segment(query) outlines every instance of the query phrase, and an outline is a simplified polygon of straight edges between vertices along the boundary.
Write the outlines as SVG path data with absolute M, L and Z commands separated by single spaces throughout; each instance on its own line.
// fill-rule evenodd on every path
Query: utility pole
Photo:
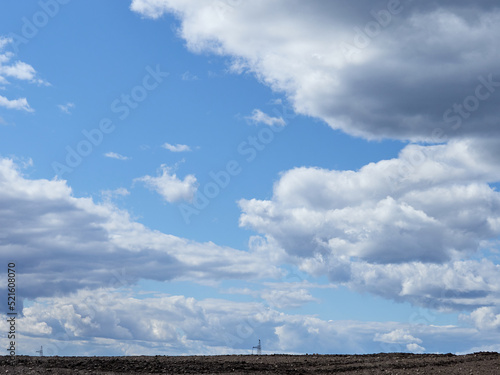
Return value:
M 43 357 L 43 346 L 41 346 L 40 350 L 35 351 L 40 354 L 40 357 Z
M 259 342 L 257 346 L 253 346 L 252 349 L 252 356 L 253 354 L 253 349 L 257 349 L 257 350 L 256 354 L 259 355 L 261 355 L 261 341 L 259 338 Z

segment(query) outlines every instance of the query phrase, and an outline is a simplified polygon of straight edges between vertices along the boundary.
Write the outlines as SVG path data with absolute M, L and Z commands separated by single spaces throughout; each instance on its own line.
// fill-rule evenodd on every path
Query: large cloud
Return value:
M 445 342 L 450 351 L 469 351 L 473 345 L 492 345 L 498 341 L 498 335 L 490 335 L 477 341 L 478 329 L 431 325 L 412 325 L 407 323 L 385 322 L 327 321 L 314 316 L 285 314 L 259 303 L 235 302 L 219 299 L 198 300 L 181 296 L 152 293 L 138 297 L 125 290 L 108 290 L 98 289 L 94 291 L 82 290 L 65 297 L 39 298 L 26 307 L 18 323 L 22 330 L 23 349 L 30 353 L 39 348 L 40 342 L 44 342 L 44 352 L 50 355 L 95 355 L 105 351 L 111 355 L 166 354 L 238 354 L 249 353 L 260 337 L 265 353 L 303 353 L 307 352 L 332 353 L 365 353 L 385 351 L 420 351 L 424 349 L 434 351 Z M 7 322 L 3 318 L 0 327 L 6 330 Z
M 355 257 L 378 263 L 395 263 L 405 261 L 439 262 L 451 258 L 459 253 L 476 251 L 480 241 L 500 235 L 500 195 L 486 183 L 500 180 L 500 172 L 495 164 L 484 162 L 474 142 L 455 142 L 449 145 L 429 146 L 408 146 L 401 153 L 399 158 L 366 165 L 358 171 L 334 171 L 316 168 L 298 168 L 285 172 L 275 186 L 272 201 L 242 200 L 240 204 L 244 212 L 241 218 L 241 224 L 271 235 L 292 254 L 308 256 L 312 253 L 324 250 L 334 250 L 337 255 Z
M 247 252 L 219 246 L 212 243 L 200 243 L 151 230 L 131 219 L 127 212 L 119 210 L 109 203 L 95 203 L 91 198 L 75 198 L 64 180 L 31 180 L 24 177 L 11 159 L 0 159 L 0 253 L 3 264 L 15 261 L 19 280 L 23 283 L 18 295 L 21 299 L 66 294 L 83 288 L 114 287 L 132 284 L 141 278 L 162 281 L 174 279 L 187 279 L 201 282 L 235 278 L 240 279 L 280 276 L 280 272 L 272 263 Z
M 167 12 L 174 13 L 181 21 L 180 34 L 192 51 L 208 51 L 231 57 L 236 71 L 249 70 L 274 89 L 285 92 L 293 103 L 296 111 L 323 119 L 333 128 L 368 138 L 394 137 L 403 139 L 439 141 L 467 135 L 482 136 L 499 135 L 498 117 L 500 108 L 497 104 L 500 84 L 498 65 L 500 54 L 495 36 L 500 33 L 500 8 L 497 2 L 384 0 L 351 2 L 347 1 L 256 0 L 251 2 L 232 0 L 197 1 L 193 0 L 133 0 L 131 9 L 147 17 L 156 18 Z
M 500 234 L 500 194 L 487 183 L 500 181 L 500 174 L 496 165 L 485 150 L 493 147 L 491 143 L 472 141 L 457 141 L 446 145 L 430 146 L 407 145 L 398 158 L 369 164 L 357 171 L 333 171 L 316 168 L 297 168 L 284 173 L 274 187 L 272 200 L 240 200 L 242 211 L 240 224 L 264 234 L 269 242 L 286 251 L 304 269 L 313 274 L 328 274 L 332 281 L 345 283 L 358 290 L 371 292 L 398 300 L 405 300 L 434 307 L 449 306 L 459 308 L 493 303 L 499 299 L 500 268 L 486 259 L 481 262 L 470 260 L 488 241 L 494 241 Z
M 322 119 L 335 129 L 370 139 L 392 138 L 448 144 L 437 146 L 407 145 L 398 158 L 369 164 L 357 171 L 333 171 L 317 168 L 297 168 L 284 172 L 275 186 L 272 200 L 241 200 L 241 225 L 261 233 L 263 239 L 252 244 L 263 252 L 286 251 L 290 260 L 312 275 L 327 274 L 332 282 L 346 285 L 356 290 L 434 308 L 478 309 L 500 303 L 500 270 L 493 258 L 475 259 L 482 256 L 481 250 L 500 235 L 500 194 L 489 185 L 500 180 L 497 166 L 500 155 L 497 138 L 500 134 L 498 101 L 500 84 L 498 65 L 500 54 L 495 37 L 500 31 L 500 7 L 498 2 L 385 0 L 361 1 L 284 0 L 266 1 L 213 0 L 200 3 L 193 0 L 132 0 L 131 9 L 146 17 L 156 19 L 169 12 L 180 20 L 179 34 L 192 52 L 209 52 L 229 57 L 234 72 L 253 72 L 259 80 L 273 89 L 285 93 L 297 112 Z M 406 344 L 418 350 L 423 349 L 416 340 Z M 482 309 L 470 318 L 479 320 Z

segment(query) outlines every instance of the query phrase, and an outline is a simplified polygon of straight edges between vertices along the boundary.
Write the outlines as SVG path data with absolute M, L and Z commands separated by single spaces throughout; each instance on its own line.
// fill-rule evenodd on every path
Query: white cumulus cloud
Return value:
M 169 280 L 177 278 L 214 282 L 227 278 L 242 279 L 280 276 L 280 271 L 269 259 L 262 256 L 254 257 L 251 253 L 217 245 L 213 243 L 201 243 L 154 231 L 132 220 L 128 212 L 120 210 L 108 202 L 98 204 L 89 198 L 73 197 L 71 188 L 63 180 L 31 180 L 22 175 L 19 166 L 9 159 L 0 159 L 0 254 L 15 254 L 15 259 L 19 266 L 19 278 L 23 280 L 23 291 L 19 296 L 18 304 L 21 310 L 23 299 L 66 294 L 85 288 L 90 290 L 101 287 L 113 288 L 134 284 L 138 279 Z M 120 194 L 127 194 L 126 190 L 119 190 Z
M 71 110 L 75 107 L 75 104 L 70 102 L 63 104 L 58 105 L 58 107 L 61 111 L 62 112 L 67 114 L 71 114 Z
M 113 152 L 108 152 L 103 155 L 106 157 L 111 158 L 119 160 L 123 160 L 123 161 L 131 159 L 129 157 L 121 155 L 121 154 Z
M 172 152 L 186 152 L 191 151 L 191 149 L 188 145 L 180 144 L 173 145 L 168 143 L 166 143 L 162 145 L 162 147 Z
M 260 337 L 267 352 L 371 353 L 390 349 L 418 351 L 419 339 L 426 343 L 427 350 L 434 351 L 444 342 L 453 343 L 449 351 L 467 351 L 479 345 L 486 347 L 498 343 L 498 335 L 490 335 L 477 341 L 477 328 L 428 325 L 417 326 L 403 323 L 382 322 L 328 321 L 313 316 L 283 313 L 276 309 L 293 307 L 306 302 L 314 302 L 308 289 L 319 287 L 306 282 L 292 283 L 265 283 L 266 291 L 257 293 L 276 306 L 253 302 L 237 302 L 220 299 L 201 299 L 156 293 L 135 295 L 131 287 L 140 279 L 159 281 L 179 280 L 193 283 L 229 280 L 253 281 L 283 278 L 283 273 L 277 266 L 274 254 L 263 251 L 242 251 L 210 243 L 200 243 L 152 230 L 132 220 L 127 212 L 118 209 L 108 202 L 97 205 L 92 199 L 75 197 L 65 181 L 26 178 L 11 159 L 0 159 L 0 254 L 14 254 L 23 288 L 19 290 L 17 308 L 23 312 L 19 324 L 23 348 L 30 352 L 39 349 L 40 340 L 44 340 L 44 350 L 55 355 L 96 355 L 107 349 L 116 355 L 159 354 L 225 354 L 248 353 Z M 498 277 L 498 270 L 480 270 L 467 282 L 498 286 L 500 281 L 489 282 L 486 277 Z M 377 272 L 368 270 L 365 283 L 378 288 L 383 279 Z M 451 283 L 455 280 L 437 269 L 427 275 L 420 272 L 422 279 L 442 277 Z M 400 330 L 404 333 L 381 337 L 392 343 L 372 340 L 378 334 L 386 334 Z M 454 290 L 466 291 L 468 286 L 459 280 Z M 6 330 L 6 316 L 4 310 L 0 320 L 0 329 Z M 467 276 L 467 270 L 463 267 L 454 271 Z M 420 270 L 407 265 L 418 274 Z M 387 284 L 398 284 L 388 279 Z M 420 293 L 433 293 L 429 290 Z
M 484 331 L 500 331 L 500 313 L 497 307 L 488 306 L 484 306 L 477 309 L 470 314 L 466 319 L 472 322 L 479 330 Z
M 247 119 L 256 124 L 260 124 L 262 123 L 269 126 L 282 126 L 286 125 L 286 123 L 284 119 L 280 117 L 273 117 L 268 115 L 264 113 L 260 110 L 258 109 L 254 109 L 251 116 L 247 117 Z
M 403 343 L 401 344 L 415 343 L 419 344 L 423 341 L 414 337 L 406 330 L 398 329 L 384 334 L 376 333 L 374 340 L 389 343 Z
M 144 182 L 150 189 L 154 190 L 163 197 L 166 201 L 171 203 L 181 201 L 192 201 L 197 190 L 198 185 L 196 177 L 193 175 L 186 175 L 182 181 L 173 171 L 172 168 L 162 164 L 160 175 L 156 177 L 153 177 L 148 175 L 135 179 L 135 181 Z
M 498 300 L 498 267 L 487 258 L 480 262 L 468 259 L 481 250 L 481 244 L 496 240 L 500 233 L 500 194 L 488 183 L 500 181 L 500 174 L 494 160 L 486 150 L 495 150 L 494 143 L 462 141 L 438 146 L 407 146 L 397 158 L 369 164 L 357 171 L 339 171 L 316 168 L 296 168 L 283 173 L 274 187 L 273 197 L 269 200 L 245 199 L 239 202 L 242 212 L 240 225 L 258 231 L 274 246 L 287 252 L 302 269 L 314 275 L 327 274 L 334 283 L 344 283 L 356 290 L 367 291 L 397 300 L 406 300 L 420 305 L 449 306 L 472 308 Z
M 185 296 L 150 293 L 140 296 L 133 295 L 129 289 L 108 289 L 98 288 L 94 290 L 80 290 L 66 296 L 40 297 L 31 301 L 31 306 L 25 307 L 23 316 L 19 318 L 19 326 L 22 331 L 23 346 L 34 350 L 39 348 L 40 340 L 48 341 L 43 350 L 52 355 L 96 355 L 104 349 L 112 350 L 114 355 L 125 355 L 250 354 L 252 346 L 261 338 L 264 353 L 304 353 L 313 351 L 319 353 L 369 353 L 385 351 L 403 351 L 420 352 L 425 349 L 418 343 L 429 342 L 431 351 L 442 342 L 451 343 L 448 347 L 453 351 L 468 351 L 477 344 L 476 329 L 447 326 L 412 326 L 406 323 L 386 322 L 327 321 L 313 316 L 282 313 L 257 302 L 237 302 L 220 299 L 197 299 Z M 498 335 L 481 341 L 483 345 L 493 345 Z M 3 330 L 7 323 L 3 318 L 0 326 Z M 372 340 L 376 336 L 381 340 Z
M 12 61 L 15 56 L 13 52 L 2 52 L 13 40 L 10 38 L 0 36 L 0 85 L 6 85 L 11 84 L 7 78 L 12 78 L 23 81 L 26 81 L 40 85 L 51 86 L 48 82 L 38 77 L 36 70 L 30 65 L 21 61 Z M 9 109 L 22 110 L 28 112 L 35 112 L 30 106 L 26 98 L 11 99 L 0 95 L 0 106 Z
M 131 9 L 146 17 L 157 18 L 166 13 L 174 14 L 181 22 L 179 33 L 193 52 L 208 52 L 229 57 L 235 72 L 251 72 L 274 90 L 285 93 L 297 112 L 323 119 L 333 128 L 358 136 L 375 139 L 386 137 L 417 140 L 461 137 L 465 134 L 480 136 L 486 133 L 499 135 L 497 120 L 500 110 L 496 102 L 500 80 L 498 65 L 500 54 L 495 38 L 490 36 L 500 34 L 500 6 L 494 1 L 475 2 L 465 1 L 432 3 L 411 1 L 389 2 L 382 0 L 347 2 L 315 0 L 262 0 L 234 2 L 215 0 L 201 2 L 194 0 L 132 0 Z
M 0 106 L 4 107 L 8 109 L 22 110 L 28 112 L 34 112 L 33 108 L 31 108 L 26 98 L 22 98 L 10 100 L 9 99 L 5 97 L 0 95 Z

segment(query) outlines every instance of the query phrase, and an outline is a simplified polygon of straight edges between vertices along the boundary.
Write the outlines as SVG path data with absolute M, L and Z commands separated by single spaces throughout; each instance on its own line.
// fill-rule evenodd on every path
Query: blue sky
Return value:
M 493 38 L 500 12 L 494 1 L 471 5 L 467 2 L 415 4 L 410 1 L 311 2 L 218 0 L 204 2 L 171 0 L 85 1 L 44 0 L 21 5 L 13 2 L 0 5 L 0 208 L 2 215 L 0 254 L 3 264 L 14 261 L 18 272 L 19 354 L 32 354 L 41 344 L 48 355 L 247 354 L 260 338 L 266 353 L 468 352 L 497 349 L 500 329 L 498 239 L 500 232 L 500 197 L 498 193 L 498 53 Z

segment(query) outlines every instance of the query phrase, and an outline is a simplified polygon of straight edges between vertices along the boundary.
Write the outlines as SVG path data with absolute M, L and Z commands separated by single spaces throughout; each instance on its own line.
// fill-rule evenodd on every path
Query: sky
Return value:
M 14 262 L 16 275 L 16 354 L 35 355 L 42 344 L 45 355 L 192 355 L 249 354 L 260 338 L 263 353 L 306 353 L 359 354 L 385 352 L 438 353 L 500 352 L 500 139 L 500 48 L 500 6 L 497 1 L 328 0 L 108 0 L 44 0 L 23 2 L 5 1 L 0 5 L 0 248 L 1 271 L 0 336 L 7 346 L 7 267 Z

